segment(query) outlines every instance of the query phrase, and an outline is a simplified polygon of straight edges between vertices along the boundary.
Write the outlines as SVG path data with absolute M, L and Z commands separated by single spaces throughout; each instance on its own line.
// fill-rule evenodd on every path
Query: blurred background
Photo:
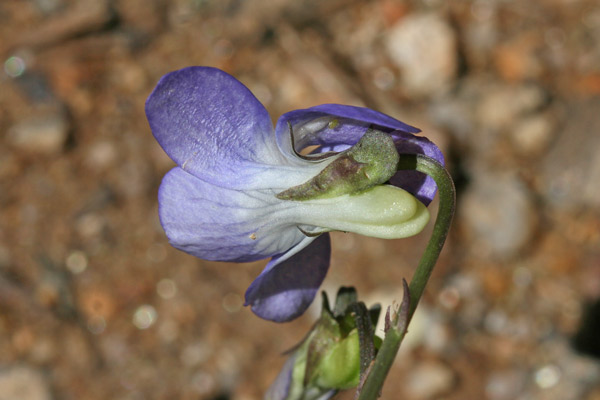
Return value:
M 162 176 L 174 165 L 154 141 L 144 115 L 144 101 L 162 74 L 193 64 L 222 68 L 244 82 L 266 106 L 274 119 L 286 111 L 331 102 L 368 106 L 419 127 L 443 149 L 457 184 L 459 209 L 450 237 L 384 392 L 382 399 L 600 400 L 600 38 L 600 6 L 593 0 L 366 1 L 342 0 L 4 0 L 0 1 L 0 400 L 135 399 L 259 400 L 285 360 L 281 353 L 301 340 L 317 316 L 318 306 L 296 322 L 280 325 L 262 321 L 242 306 L 244 291 L 265 263 L 229 264 L 200 261 L 170 247 L 158 222 L 156 193 Z M 386 241 L 339 233 L 333 235 L 332 267 L 324 286 L 332 295 L 340 285 L 354 285 L 368 305 L 379 301 L 385 306 L 401 298 L 401 277 L 410 278 L 429 235 L 425 233 L 404 241 Z

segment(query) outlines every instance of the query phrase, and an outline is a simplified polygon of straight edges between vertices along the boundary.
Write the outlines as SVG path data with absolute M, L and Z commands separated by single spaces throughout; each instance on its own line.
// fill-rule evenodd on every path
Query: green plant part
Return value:
M 386 133 L 375 130 L 368 130 L 356 145 L 338 155 L 336 159 L 328 165 L 317 175 L 308 181 L 280 192 L 275 196 L 279 199 L 301 201 L 336 197 L 347 194 L 356 194 L 386 182 L 396 173 L 399 156 L 392 138 Z
M 355 387 L 358 385 L 360 377 L 360 355 L 359 336 L 358 332 L 355 328 L 348 336 L 333 346 L 324 356 L 317 367 L 315 374 L 315 384 L 320 387 L 337 389 L 341 390 Z

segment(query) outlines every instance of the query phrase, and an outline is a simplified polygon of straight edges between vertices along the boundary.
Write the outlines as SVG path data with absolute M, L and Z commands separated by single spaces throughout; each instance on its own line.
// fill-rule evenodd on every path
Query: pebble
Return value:
M 546 114 L 537 114 L 532 116 L 519 120 L 509 132 L 511 141 L 514 145 L 516 151 L 525 156 L 536 156 L 542 153 L 548 146 L 553 136 L 553 122 Z
M 151 172 L 147 164 L 138 160 L 125 161 L 119 168 L 118 187 L 120 193 L 129 198 L 134 198 L 150 191 L 152 183 L 150 176 Z
M 471 6 L 471 14 L 475 17 L 473 21 L 465 25 L 464 30 L 465 54 L 470 64 L 478 67 L 486 65 L 489 61 L 490 55 L 497 44 L 499 37 L 498 25 L 493 17 L 496 12 L 496 6 L 491 2 L 484 0 L 475 0 Z
M 429 361 L 418 365 L 410 371 L 406 381 L 405 388 L 407 393 L 411 398 L 420 399 L 428 399 L 433 398 L 451 390 L 455 383 L 456 379 L 452 370 L 443 364 L 438 362 Z
M 539 43 L 535 36 L 527 33 L 523 33 L 513 38 L 503 40 L 501 44 L 494 49 L 494 58 L 495 66 L 502 78 L 508 81 L 517 82 L 522 82 L 528 79 L 538 79 L 544 70 L 544 65 L 539 56 L 538 51 Z
M 437 98 L 429 105 L 428 114 L 437 126 L 445 129 L 461 144 L 472 150 L 474 157 L 485 157 L 497 150 L 499 141 L 504 136 L 508 136 L 517 152 L 524 156 L 538 156 L 547 148 L 553 137 L 553 125 L 555 121 L 555 115 L 546 110 L 548 103 L 548 94 L 540 86 L 533 84 L 515 86 L 501 83 L 486 76 L 475 76 L 461 80 L 456 91 Z
M 532 113 L 544 105 L 546 98 L 546 94 L 540 87 L 533 85 L 519 85 L 517 86 L 507 85 L 491 84 L 484 89 L 477 110 L 477 115 L 480 125 L 495 130 L 510 128 L 512 124 L 520 116 Z
M 89 146 L 87 150 L 87 155 L 84 162 L 91 168 L 98 171 L 106 170 L 114 165 L 118 157 L 118 153 L 115 143 L 108 141 L 99 141 Z
M 600 144 L 600 120 L 597 115 L 600 107 L 600 100 L 593 99 L 572 104 L 565 114 L 567 118 L 564 128 L 560 130 L 555 141 L 543 161 L 543 171 L 541 175 L 542 190 L 551 204 L 560 208 L 572 208 L 584 206 L 600 208 L 600 159 L 597 155 Z
M 461 202 L 459 215 L 466 228 L 468 234 L 472 238 L 477 249 L 498 259 L 505 259 L 514 256 L 529 243 L 535 228 L 536 220 L 536 214 L 532 200 L 524 184 L 513 174 L 505 172 L 486 171 L 482 168 L 473 168 L 477 172 L 465 193 Z
M 2 244 L 0 244 L 0 271 L 7 268 L 10 265 L 11 261 L 11 253 L 8 247 L 7 247 Z
M 29 29 L 22 34 L 16 35 L 9 42 L 9 46 L 14 48 L 25 47 L 32 47 L 45 46 L 65 39 L 79 36 L 100 29 L 110 22 L 113 17 L 108 1 L 102 0 L 100 1 L 83 1 L 75 3 L 78 6 L 66 8 L 62 13 L 55 13 Z M 38 4 L 43 2 L 38 0 Z M 44 1 L 48 3 L 51 1 Z
M 14 152 L 7 149 L 2 149 L 0 152 L 0 180 L 4 180 L 8 181 L 9 178 L 19 175 L 21 172 L 20 165 L 17 157 Z M 0 193 L 0 200 L 3 196 Z M 6 193 L 3 194 L 6 196 Z
M 585 394 L 596 388 L 600 378 L 600 366 L 596 359 L 580 356 L 573 351 L 567 339 L 560 337 L 555 337 L 539 344 L 539 351 L 536 355 L 538 359 L 531 372 L 530 379 L 543 399 L 552 400 L 576 400 L 586 398 Z
M 8 135 L 8 140 L 11 145 L 25 152 L 39 154 L 56 154 L 61 152 L 67 140 L 70 128 L 70 124 L 66 117 L 61 113 L 52 113 L 44 115 L 33 116 L 18 123 L 9 128 Z
M 511 400 L 516 399 L 523 389 L 525 385 L 527 375 L 525 371 L 514 369 L 515 370 L 506 371 L 492 372 L 488 377 L 486 382 L 485 389 L 487 396 L 490 400 Z
M 34 0 L 33 2 L 40 11 L 45 14 L 51 14 L 55 12 L 60 10 L 60 8 L 65 6 L 64 1 L 62 0 Z
M 197 371 L 190 379 L 189 385 L 191 390 L 197 395 L 206 395 L 216 390 L 217 383 L 213 375 L 203 371 Z
M 432 95 L 452 82 L 456 74 L 457 66 L 455 33 L 449 24 L 439 15 L 431 13 L 409 15 L 402 19 L 394 26 L 390 30 L 386 39 L 386 46 L 388 54 L 392 60 L 401 71 L 401 78 L 402 88 L 407 94 L 417 96 L 425 96 Z
M 440 354 L 447 350 L 452 337 L 449 326 L 444 320 L 439 313 L 423 304 L 420 304 L 415 313 L 401 347 L 400 352 L 404 354 L 408 354 L 417 348 L 421 346 L 434 354 Z M 398 362 L 402 362 L 403 357 L 398 357 Z M 381 329 L 375 332 L 381 333 Z M 381 321 L 385 320 L 382 316 Z
M 454 95 L 448 95 L 433 102 L 429 107 L 428 114 L 434 123 L 438 126 L 446 130 L 460 143 L 466 143 L 472 134 L 476 129 L 475 122 L 473 116 L 473 105 L 461 98 Z
M 51 395 L 48 385 L 41 373 L 31 368 L 23 366 L 18 366 L 0 372 L 0 400 L 51 400 Z
M 188 368 L 192 368 L 201 365 L 206 362 L 213 353 L 213 349 L 205 342 L 201 341 L 197 341 L 197 342 L 189 344 L 185 346 L 181 353 L 180 358 L 183 365 Z

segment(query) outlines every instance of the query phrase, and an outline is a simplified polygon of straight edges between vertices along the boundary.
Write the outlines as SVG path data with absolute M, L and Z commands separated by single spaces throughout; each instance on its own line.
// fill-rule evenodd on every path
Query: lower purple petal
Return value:
M 246 293 L 246 305 L 250 305 L 254 313 L 264 319 L 279 322 L 286 322 L 297 318 L 306 310 L 313 300 L 329 268 L 331 248 L 329 234 L 323 234 L 315 239 L 308 246 L 304 243 L 299 243 L 299 247 L 306 246 L 300 250 L 291 248 L 290 252 L 298 251 L 290 257 L 289 252 L 272 258 L 263 271 L 250 286 Z

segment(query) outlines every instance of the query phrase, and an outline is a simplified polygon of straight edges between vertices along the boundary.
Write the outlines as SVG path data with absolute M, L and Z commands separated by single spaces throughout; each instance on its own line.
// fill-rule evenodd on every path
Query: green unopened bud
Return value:
M 318 365 L 316 370 L 314 383 L 318 386 L 323 388 L 338 389 L 346 389 L 354 387 L 358 385 L 360 376 L 360 352 L 358 331 L 355 329 L 349 333 L 347 337 L 336 344 L 325 354 Z
M 276 195 L 279 199 L 300 201 L 335 197 L 347 194 L 352 194 L 364 191 L 370 188 L 385 183 L 396 173 L 399 157 L 392 138 L 384 132 L 373 130 L 368 130 L 356 145 L 342 153 L 316 176 L 304 183 L 290 188 Z
M 366 341 L 373 341 L 374 348 L 378 348 L 379 338 L 372 334 L 372 325 L 376 324 L 379 313 L 379 305 L 367 310 L 363 303 L 358 301 L 355 290 L 351 288 L 341 288 L 336 298 L 334 309 L 330 308 L 327 296 L 323 292 L 323 307 L 320 318 L 300 345 L 296 347 L 276 380 L 266 393 L 265 400 L 315 400 L 329 397 L 337 391 L 354 387 L 360 382 L 362 355 Z M 365 310 L 363 323 L 357 323 L 357 307 Z M 372 359 L 373 355 L 366 360 L 368 364 Z

